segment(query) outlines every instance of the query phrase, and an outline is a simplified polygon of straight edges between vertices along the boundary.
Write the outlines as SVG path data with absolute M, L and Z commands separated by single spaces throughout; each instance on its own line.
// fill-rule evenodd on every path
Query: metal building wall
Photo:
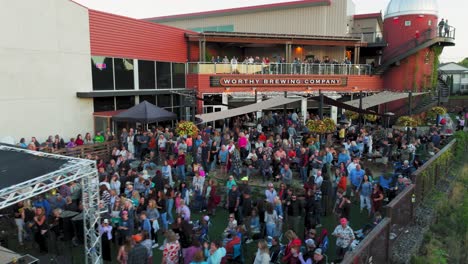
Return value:
M 239 32 L 286 34 L 299 34 L 312 35 L 335 36 L 344 36 L 347 32 L 347 26 L 349 22 L 349 13 L 347 0 L 333 0 L 330 6 L 315 6 L 299 8 L 294 8 L 281 10 L 261 11 L 253 13 L 229 15 L 222 14 L 218 17 L 197 18 L 174 21 L 159 21 L 155 20 L 154 22 L 185 29 L 211 26 L 234 25 L 234 31 Z

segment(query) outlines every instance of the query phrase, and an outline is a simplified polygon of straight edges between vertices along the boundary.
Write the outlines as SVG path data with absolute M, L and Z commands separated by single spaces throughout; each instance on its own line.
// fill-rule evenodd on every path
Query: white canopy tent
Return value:
M 268 100 L 240 107 L 219 112 L 216 112 L 199 115 L 196 115 L 196 117 L 202 120 L 201 123 L 205 123 L 227 118 L 243 115 L 249 113 L 260 111 L 287 104 L 293 103 L 302 100 L 302 98 L 287 98 L 278 96 Z
M 365 109 L 373 107 L 379 105 L 394 101 L 407 98 L 409 97 L 409 93 L 400 93 L 384 91 L 384 92 L 379 93 L 374 95 L 362 98 L 362 108 Z M 345 102 L 345 104 L 355 107 L 359 107 L 360 100 L 356 99 L 351 101 Z M 426 93 L 413 93 L 412 96 L 418 96 Z

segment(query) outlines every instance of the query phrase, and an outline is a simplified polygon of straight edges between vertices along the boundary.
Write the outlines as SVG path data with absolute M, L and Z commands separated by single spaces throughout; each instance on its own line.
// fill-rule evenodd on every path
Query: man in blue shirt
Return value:
M 360 165 L 356 165 L 356 168 L 350 171 L 350 180 L 352 185 L 352 189 L 354 193 L 357 200 L 359 200 L 359 193 L 358 188 L 360 185 L 362 181 L 364 174 L 365 174 L 364 170 L 362 170 Z
M 44 208 L 47 216 L 49 216 L 51 213 L 52 212 L 51 207 L 48 201 L 44 199 L 43 195 L 39 195 L 37 200 L 33 202 L 33 205 L 35 208 L 42 207 Z
M 351 160 L 351 158 L 348 152 L 344 147 L 341 152 L 338 156 L 338 166 L 342 163 L 346 164 L 345 165 L 346 168 L 347 166 Z
M 324 161 L 326 167 L 328 178 L 329 179 L 331 179 L 332 175 L 332 171 L 331 167 L 333 159 L 333 155 L 330 148 L 328 147 L 325 148 L 326 154 Z

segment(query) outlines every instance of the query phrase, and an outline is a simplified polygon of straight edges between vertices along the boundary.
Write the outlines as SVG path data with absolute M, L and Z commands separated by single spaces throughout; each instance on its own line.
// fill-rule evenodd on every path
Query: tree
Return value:
M 459 64 L 463 66 L 468 68 L 468 57 L 465 58 L 461 61 L 457 64 Z

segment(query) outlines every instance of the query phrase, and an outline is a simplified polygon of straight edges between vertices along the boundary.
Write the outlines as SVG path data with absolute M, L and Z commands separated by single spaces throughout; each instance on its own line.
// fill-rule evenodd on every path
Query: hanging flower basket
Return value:
M 178 123 L 176 129 L 176 133 L 181 136 L 192 136 L 192 137 L 198 134 L 199 131 L 197 126 L 192 122 L 188 121 L 182 121 Z
M 447 113 L 447 109 L 443 107 L 439 106 L 434 106 L 436 107 L 432 107 L 428 112 L 428 118 L 432 119 L 436 119 L 438 115 L 441 116 L 446 114 Z
M 351 111 L 347 111 L 344 113 L 347 119 L 350 120 L 355 120 L 359 118 L 359 114 L 355 112 Z
M 418 121 L 413 118 L 409 116 L 403 116 L 399 117 L 396 123 L 398 126 L 409 127 L 414 127 L 418 126 Z
M 369 121 L 370 122 L 375 122 L 377 119 L 377 115 L 371 114 L 365 114 L 364 116 L 365 120 Z
M 325 123 L 321 120 L 308 120 L 306 125 L 310 132 L 322 134 L 327 132 L 327 128 Z
M 326 133 L 334 133 L 336 130 L 336 125 L 333 119 L 329 118 L 324 118 L 323 121 L 324 124 L 326 129 Z

